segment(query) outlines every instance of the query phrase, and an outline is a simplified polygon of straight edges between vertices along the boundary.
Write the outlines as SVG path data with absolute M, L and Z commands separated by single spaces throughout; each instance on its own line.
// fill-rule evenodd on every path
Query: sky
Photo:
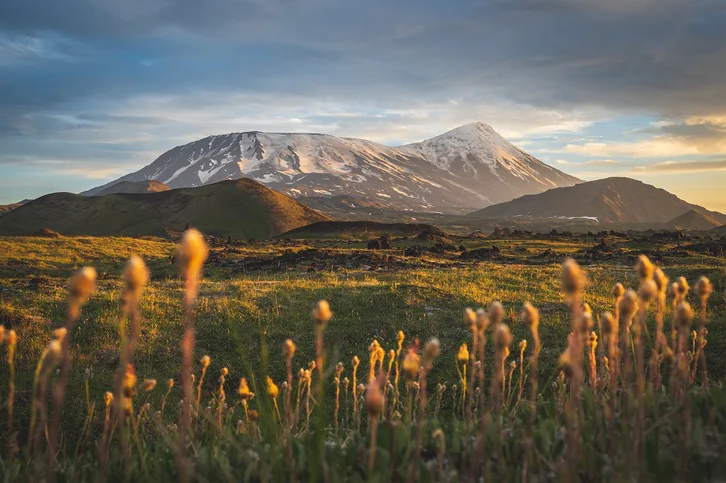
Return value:
M 368 139 L 390 145 L 419 141 L 476 120 L 487 123 L 515 144 L 549 164 L 585 180 L 624 175 L 664 188 L 689 201 L 726 213 L 726 0 L 365 0 L 1 0 L 0 5 L 0 205 L 56 191 L 80 192 L 145 166 L 169 148 L 215 134 L 244 131 L 317 132 Z

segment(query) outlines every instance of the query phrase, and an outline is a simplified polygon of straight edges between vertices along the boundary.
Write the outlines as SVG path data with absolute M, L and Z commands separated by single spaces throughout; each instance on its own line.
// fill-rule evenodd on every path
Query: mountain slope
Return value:
M 50 194 L 32 201 L 0 218 L 0 234 L 26 235 L 34 233 L 42 228 L 49 228 L 65 235 L 154 235 L 163 236 L 167 229 L 181 230 L 189 223 L 207 234 L 223 237 L 230 236 L 237 238 L 268 238 L 311 223 L 328 220 L 328 218 L 288 197 L 249 179 L 240 179 L 202 187 L 141 194 L 115 194 L 89 197 L 65 193 Z
M 696 209 L 711 216 L 720 223 L 726 223 L 726 215 L 709 211 L 702 207 L 688 203 L 666 191 L 633 179 L 616 177 L 588 182 L 569 187 L 553 189 L 540 194 L 524 196 L 509 202 L 491 206 L 467 215 L 469 217 L 496 218 L 526 217 L 535 218 L 591 218 L 603 223 L 665 223 L 691 210 Z
M 474 209 L 509 200 L 524 194 L 538 193 L 550 188 L 576 184 L 579 180 L 544 164 L 510 144 L 485 124 L 476 123 L 462 126 L 444 135 L 419 143 L 393 148 L 361 139 L 343 138 L 322 134 L 292 134 L 248 132 L 214 136 L 171 149 L 148 166 L 108 184 L 84 193 L 93 195 L 120 181 L 158 180 L 172 188 L 201 186 L 222 180 L 249 177 L 292 197 L 351 195 L 389 203 L 398 209 L 418 211 L 443 211 L 459 208 Z
M 698 209 L 693 209 L 669 221 L 667 225 L 675 229 L 682 230 L 708 231 L 723 225 L 725 223 L 719 221 L 717 216 L 705 211 Z
M 125 181 L 121 181 L 95 193 L 95 196 L 102 196 L 110 194 L 127 193 L 149 193 L 167 191 L 171 189 L 170 187 L 156 180 L 146 180 L 137 182 Z

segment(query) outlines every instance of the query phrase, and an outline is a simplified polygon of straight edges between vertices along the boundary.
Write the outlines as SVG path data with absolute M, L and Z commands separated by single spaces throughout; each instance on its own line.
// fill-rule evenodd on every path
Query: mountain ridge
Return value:
M 121 181 L 157 180 L 173 188 L 201 186 L 226 179 L 251 178 L 292 197 L 354 195 L 388 202 L 403 210 L 435 212 L 462 208 L 475 209 L 513 199 L 524 194 L 537 193 L 553 187 L 573 185 L 581 181 L 543 163 L 505 140 L 489 126 L 482 123 L 471 123 L 422 142 L 393 147 L 358 138 L 340 137 L 318 133 L 269 133 L 254 131 L 209 136 L 168 150 L 146 167 L 82 194 L 93 195 Z

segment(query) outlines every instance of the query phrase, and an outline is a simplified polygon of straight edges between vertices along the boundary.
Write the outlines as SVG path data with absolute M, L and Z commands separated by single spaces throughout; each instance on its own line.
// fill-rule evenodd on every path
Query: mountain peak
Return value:
M 385 202 L 402 209 L 417 211 L 454 211 L 479 208 L 531 193 L 536 193 L 559 186 L 569 186 L 580 181 L 543 163 L 512 145 L 485 123 L 475 122 L 422 142 L 395 148 L 360 139 L 338 137 L 326 134 L 276 133 L 254 131 L 211 136 L 170 150 L 145 167 L 105 186 L 83 193 L 90 196 L 121 181 L 141 181 L 156 180 L 172 188 L 197 187 L 228 179 L 251 178 L 290 196 L 297 197 L 348 195 Z

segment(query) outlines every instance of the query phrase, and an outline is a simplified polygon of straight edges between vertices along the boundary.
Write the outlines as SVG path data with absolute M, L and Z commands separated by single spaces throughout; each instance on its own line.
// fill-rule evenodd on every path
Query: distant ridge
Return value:
M 95 193 L 96 196 L 102 196 L 111 194 L 128 193 L 150 193 L 166 191 L 170 190 L 170 187 L 156 180 L 146 180 L 137 182 L 125 181 L 121 181 Z
M 470 214 L 466 217 L 499 218 L 569 218 L 596 219 L 600 224 L 617 223 L 667 223 L 694 209 L 721 224 L 726 224 L 726 215 L 708 210 L 700 206 L 689 203 L 666 191 L 630 178 L 614 177 L 583 183 L 570 187 L 556 188 L 540 194 L 524 196 L 515 200 L 485 208 Z
M 32 201 L 0 218 L 0 234 L 13 235 L 30 235 L 45 227 L 64 235 L 125 236 L 151 235 L 164 236 L 168 230 L 182 231 L 188 223 L 207 234 L 223 237 L 265 239 L 313 222 L 329 220 L 324 215 L 252 180 L 240 179 L 197 188 L 171 190 L 151 193 L 124 193 L 89 197 L 67 193 L 50 194 Z
M 677 230 L 683 230 L 706 231 L 711 230 L 717 227 L 724 225 L 724 223 L 719 221 L 712 213 L 706 212 L 696 208 L 689 211 L 669 221 L 667 225 Z

